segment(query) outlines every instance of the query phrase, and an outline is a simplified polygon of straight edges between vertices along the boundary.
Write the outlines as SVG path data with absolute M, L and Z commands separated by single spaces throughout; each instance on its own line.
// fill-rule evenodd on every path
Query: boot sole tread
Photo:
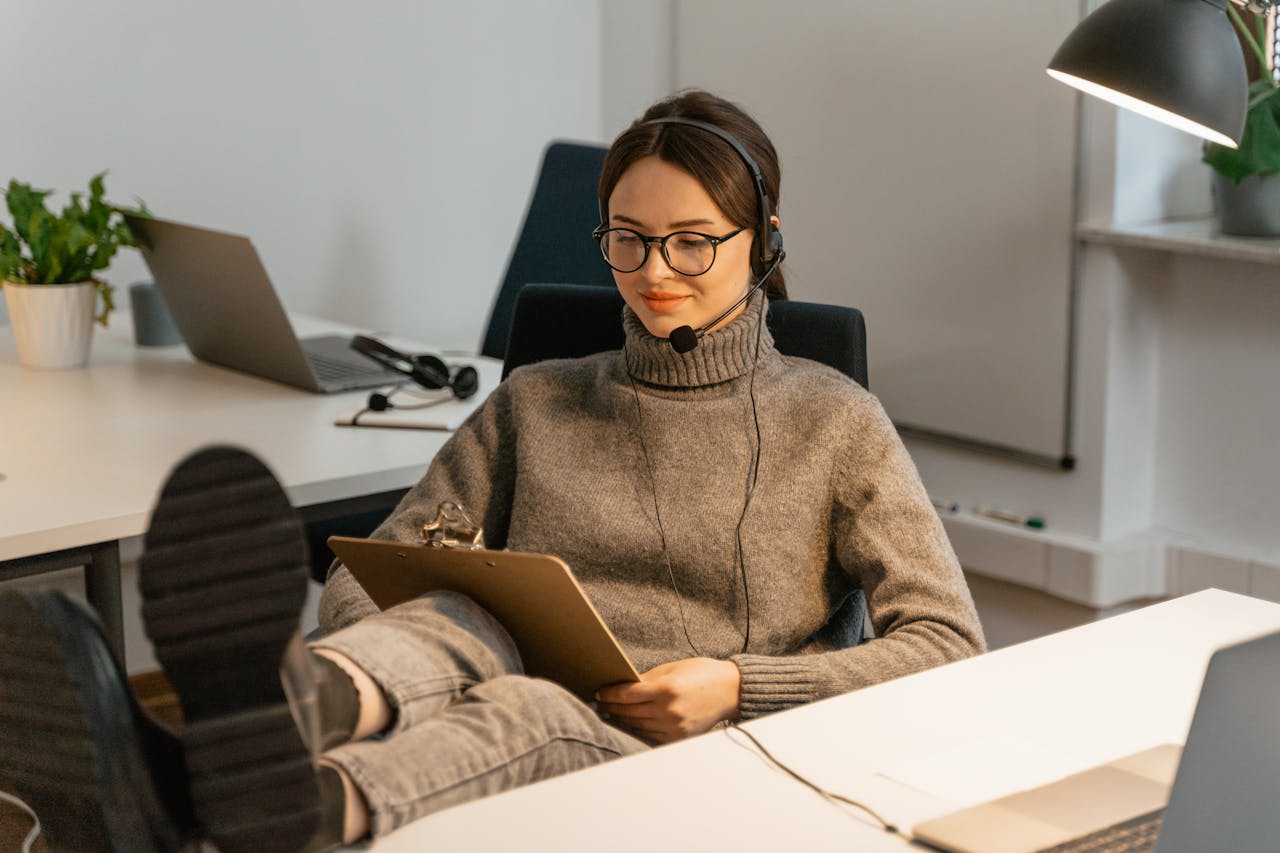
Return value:
M 297 634 L 309 576 L 305 538 L 286 495 L 270 471 L 255 456 L 230 448 L 210 448 L 190 456 L 172 472 L 153 514 L 140 567 L 144 623 L 157 655 L 177 693 L 186 723 L 182 734 L 197 815 L 222 853 L 300 849 L 319 822 L 319 790 L 310 753 L 292 717 L 278 672 L 287 648 Z

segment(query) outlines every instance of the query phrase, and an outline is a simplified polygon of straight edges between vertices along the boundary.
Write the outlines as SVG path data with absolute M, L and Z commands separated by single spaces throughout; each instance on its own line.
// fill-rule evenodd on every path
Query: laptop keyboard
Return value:
M 1046 848 L 1038 853 L 1132 853 L 1154 850 L 1158 833 L 1163 817 L 1163 810 L 1158 810 L 1050 848 Z
M 306 357 L 321 385 L 340 385 L 350 382 L 366 382 L 371 379 L 386 381 L 395 381 L 399 375 L 386 370 L 371 362 L 367 365 L 357 364 L 307 351 Z

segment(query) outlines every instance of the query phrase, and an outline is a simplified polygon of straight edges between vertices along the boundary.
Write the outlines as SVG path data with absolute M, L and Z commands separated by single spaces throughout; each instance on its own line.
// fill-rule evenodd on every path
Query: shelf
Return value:
M 1280 238 L 1264 237 L 1241 237 L 1220 234 L 1215 217 L 1205 217 L 1123 225 L 1078 225 L 1075 231 L 1078 240 L 1092 244 L 1145 249 L 1237 261 L 1272 264 L 1280 264 Z

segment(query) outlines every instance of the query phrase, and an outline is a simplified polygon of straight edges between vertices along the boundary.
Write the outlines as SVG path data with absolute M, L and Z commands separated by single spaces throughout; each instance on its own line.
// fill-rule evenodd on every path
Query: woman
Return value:
M 322 638 L 304 652 L 295 642 L 283 660 L 287 695 L 305 733 L 272 757 L 254 748 L 271 726 L 259 721 L 226 736 L 231 720 L 279 718 L 284 694 L 235 666 L 233 648 L 212 638 L 205 652 L 186 656 L 190 636 L 170 640 L 153 618 L 147 624 L 195 731 L 221 732 L 185 742 L 198 820 L 224 849 L 264 849 L 281 839 L 280 827 L 318 824 L 310 849 L 381 834 L 439 808 L 706 731 L 720 722 L 756 717 L 981 652 L 983 636 L 957 561 L 903 446 L 875 398 L 832 368 L 777 353 L 765 324 L 766 294 L 785 299 L 777 216 L 779 170 L 773 146 L 757 124 L 734 104 L 695 90 L 658 103 L 614 142 L 606 160 L 599 191 L 603 221 L 596 234 L 626 305 L 624 350 L 517 369 L 441 450 L 424 478 L 373 536 L 413 542 L 443 500 L 458 502 L 483 526 L 488 547 L 556 554 L 566 560 L 640 671 L 641 682 L 603 687 L 593 709 L 558 686 L 522 675 L 518 653 L 500 625 L 465 597 L 435 593 L 380 613 L 343 566 L 334 564 L 321 603 Z M 148 608 L 190 616 L 151 588 L 190 570 L 190 553 L 163 548 L 187 534 L 192 512 L 166 489 L 154 518 L 143 569 Z M 248 461 L 216 455 L 180 466 L 171 484 L 235 463 L 249 466 L 237 481 L 271 479 Z M 279 662 L 287 632 L 256 640 L 250 656 Z M 865 598 L 876 639 L 861 645 L 859 591 Z M 201 485 L 206 501 L 233 503 L 217 486 Z M 252 514 L 289 517 L 279 501 Z M 276 615 L 287 625 L 298 605 L 286 602 Z M 308 747 L 325 750 L 313 775 Z M 292 562 L 287 550 L 262 576 Z

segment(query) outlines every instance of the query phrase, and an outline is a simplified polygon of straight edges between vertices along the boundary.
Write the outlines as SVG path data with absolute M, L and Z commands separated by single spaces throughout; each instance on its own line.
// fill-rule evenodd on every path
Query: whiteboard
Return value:
M 899 428 L 1055 463 L 1069 454 L 1070 339 L 1073 298 L 1072 232 L 1075 216 L 1077 121 L 1075 94 L 1043 73 L 1047 61 L 1081 16 L 1079 0 L 975 0 L 938 6 L 849 0 L 812 0 L 788 5 L 765 0 L 677 0 L 675 23 L 676 86 L 708 88 L 742 104 L 762 123 L 779 150 L 784 172 L 779 206 L 791 298 L 859 307 L 867 317 L 870 384 Z

